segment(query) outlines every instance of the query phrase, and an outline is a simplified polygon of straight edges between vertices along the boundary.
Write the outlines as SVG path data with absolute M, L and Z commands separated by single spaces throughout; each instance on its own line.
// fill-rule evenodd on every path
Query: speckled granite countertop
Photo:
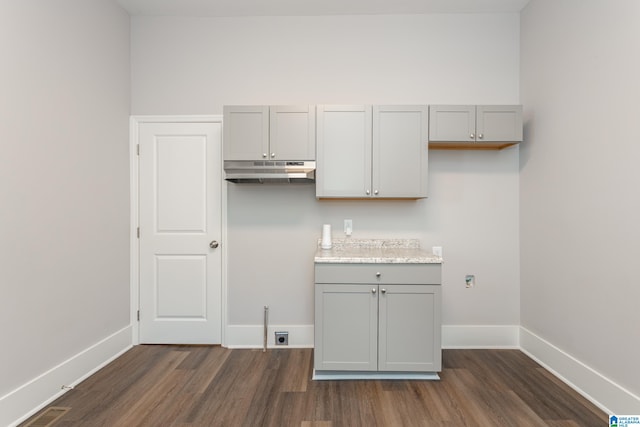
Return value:
M 335 239 L 333 240 L 331 249 L 322 249 L 318 240 L 318 248 L 315 255 L 315 263 L 417 263 L 421 264 L 430 263 L 442 263 L 442 258 L 434 255 L 430 252 L 420 248 L 419 240 L 415 239 Z

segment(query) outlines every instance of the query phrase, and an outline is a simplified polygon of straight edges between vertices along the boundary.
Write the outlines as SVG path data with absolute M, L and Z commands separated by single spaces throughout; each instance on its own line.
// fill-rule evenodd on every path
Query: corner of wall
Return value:
M 17 426 L 66 392 L 61 386 L 73 387 L 112 361 L 131 348 L 132 344 L 132 326 L 129 325 L 72 357 L 4 396 L 0 397 L 0 425 Z
M 606 413 L 611 414 L 640 414 L 640 398 L 562 350 L 522 326 L 520 332 L 520 346 L 522 351 Z

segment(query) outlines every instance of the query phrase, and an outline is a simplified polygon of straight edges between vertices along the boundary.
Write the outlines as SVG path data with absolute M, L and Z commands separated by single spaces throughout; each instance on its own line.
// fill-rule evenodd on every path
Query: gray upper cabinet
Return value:
M 314 105 L 305 105 L 295 106 L 272 106 L 269 108 L 270 120 L 269 119 L 270 127 L 270 152 L 269 156 L 271 160 L 315 160 L 316 152 L 316 113 Z
M 319 105 L 317 109 L 317 152 L 316 197 L 365 197 L 367 189 L 371 189 L 371 169 L 372 111 L 371 106 L 363 105 L 341 105 L 337 106 Z
M 269 152 L 269 106 L 224 106 L 223 111 L 224 140 L 223 149 L 224 160 L 266 160 Z
M 454 141 L 475 142 L 476 106 L 452 105 L 431 105 L 429 108 L 429 118 L 430 122 L 429 126 L 429 140 L 430 144 L 435 141 L 448 142 Z
M 397 198 L 422 198 L 427 197 L 428 165 L 428 106 L 373 106 L 373 156 L 372 187 L 374 197 Z
M 315 160 L 315 105 L 301 105 L 299 106 L 224 106 L 224 160 Z
M 429 148 L 458 149 L 499 149 L 523 141 L 522 105 L 491 105 L 477 106 L 455 105 L 431 105 L 429 109 Z
M 485 141 L 490 142 L 521 142 L 523 139 L 522 105 L 499 106 L 476 106 L 476 141 L 479 142 Z
M 318 106 L 316 197 L 321 198 L 408 198 L 412 199 L 427 197 L 428 128 L 428 106 L 371 106 L 367 105 L 335 106 Z

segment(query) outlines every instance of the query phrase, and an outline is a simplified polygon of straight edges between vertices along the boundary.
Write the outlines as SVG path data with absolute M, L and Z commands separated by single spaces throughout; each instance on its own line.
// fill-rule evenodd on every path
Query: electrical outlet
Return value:
M 344 231 L 345 235 L 350 236 L 352 236 L 351 235 L 353 231 L 353 221 L 350 219 L 345 219 L 344 222 Z
M 284 346 L 288 345 L 288 332 L 275 332 L 275 345 L 279 345 Z
M 469 288 L 474 287 L 476 279 L 475 280 L 475 275 L 466 275 L 465 277 L 466 287 Z

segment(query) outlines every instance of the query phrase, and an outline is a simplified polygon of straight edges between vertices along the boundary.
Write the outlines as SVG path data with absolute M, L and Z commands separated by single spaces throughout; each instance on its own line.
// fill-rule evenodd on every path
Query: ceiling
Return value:
M 244 16 L 299 16 L 369 14 L 416 14 L 439 13 L 518 13 L 530 0 L 115 0 L 120 4 L 132 15 L 183 16 L 231 17 Z

